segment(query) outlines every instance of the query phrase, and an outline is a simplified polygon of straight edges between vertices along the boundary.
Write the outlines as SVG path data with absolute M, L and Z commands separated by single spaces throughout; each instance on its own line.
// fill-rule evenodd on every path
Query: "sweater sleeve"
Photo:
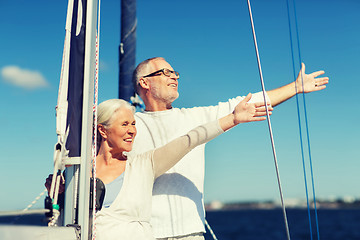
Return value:
M 155 178 L 158 177 L 167 171 L 177 163 L 182 158 L 195 147 L 211 140 L 218 136 L 224 132 L 221 128 L 218 120 L 199 126 L 190 131 L 185 135 L 178 138 L 159 148 L 154 151 L 153 160 L 154 170 L 155 174 Z
M 246 97 L 244 96 L 237 96 L 239 97 L 229 99 L 225 102 L 220 102 L 216 105 L 212 106 L 196 108 L 193 108 L 196 112 L 198 115 L 200 110 L 201 112 L 200 116 L 201 114 L 203 121 L 203 122 L 214 121 L 215 119 L 219 119 L 231 113 L 239 103 L 241 101 Z M 253 94 L 249 102 L 253 103 L 258 102 L 264 102 L 264 95 L 262 91 Z M 266 92 L 265 91 L 266 102 L 270 104 L 270 100 Z

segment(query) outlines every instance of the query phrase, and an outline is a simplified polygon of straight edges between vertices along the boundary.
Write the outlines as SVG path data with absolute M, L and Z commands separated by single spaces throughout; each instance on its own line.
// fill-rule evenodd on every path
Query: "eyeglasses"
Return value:
M 166 76 L 169 77 L 170 77 L 173 72 L 177 78 L 178 76 L 179 78 L 179 73 L 177 71 L 173 71 L 166 68 L 162 68 L 164 69 L 161 69 L 152 73 L 151 73 L 147 75 L 142 77 L 147 77 L 156 76 L 162 73 Z

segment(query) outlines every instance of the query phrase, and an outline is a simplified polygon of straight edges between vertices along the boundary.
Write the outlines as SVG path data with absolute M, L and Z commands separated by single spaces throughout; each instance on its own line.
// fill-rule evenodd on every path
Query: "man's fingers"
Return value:
M 303 63 L 301 63 L 301 70 L 300 70 L 304 75 L 305 73 L 305 64 Z
M 328 77 L 325 77 L 321 78 L 317 78 L 316 81 L 317 82 L 321 85 L 323 84 L 327 84 L 329 82 L 329 78 Z
M 322 86 L 317 86 L 315 90 L 313 91 L 319 91 L 324 89 L 327 87 L 324 85 L 320 85 Z
M 309 75 L 315 78 L 316 77 L 317 77 L 325 73 L 323 70 L 319 70 L 321 71 L 317 71 L 310 74 Z

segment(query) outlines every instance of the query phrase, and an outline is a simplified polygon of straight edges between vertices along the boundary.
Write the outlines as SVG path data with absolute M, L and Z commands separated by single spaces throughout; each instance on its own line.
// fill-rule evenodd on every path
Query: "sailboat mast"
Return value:
M 79 224 L 81 227 L 81 235 L 82 239 L 88 239 L 89 215 L 89 203 L 90 181 L 91 172 L 92 144 L 93 122 L 94 85 L 95 71 L 96 34 L 97 16 L 97 1 L 93 0 L 88 0 L 86 11 L 86 26 L 85 45 L 84 78 L 83 105 L 82 132 L 81 136 L 82 140 L 81 153 L 79 192 Z
M 94 89 L 95 65 L 96 37 L 97 11 L 97 0 L 69 0 L 66 29 L 66 37 L 64 51 L 63 67 L 60 87 L 59 92 L 58 109 L 67 108 L 67 111 L 61 111 L 57 113 L 57 121 L 62 119 L 58 119 L 64 112 L 66 121 L 61 123 L 57 131 L 64 145 L 62 150 L 66 156 L 64 165 L 72 165 L 66 169 L 66 176 L 64 216 L 64 225 L 78 223 L 81 227 L 81 235 L 83 239 L 88 239 L 89 215 L 89 200 L 91 169 L 92 147 L 93 119 Z
M 119 98 L 124 100 L 129 101 L 132 96 L 134 96 L 135 91 L 132 82 L 132 74 L 135 67 L 136 41 L 136 29 L 137 25 L 136 12 L 136 0 L 121 0 L 121 40 L 119 48 Z

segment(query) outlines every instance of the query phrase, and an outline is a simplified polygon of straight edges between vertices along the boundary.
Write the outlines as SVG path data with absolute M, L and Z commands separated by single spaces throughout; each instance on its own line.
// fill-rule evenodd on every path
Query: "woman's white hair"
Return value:
M 135 107 L 134 107 L 128 102 L 122 99 L 111 99 L 104 101 L 98 105 L 97 112 L 97 125 L 101 124 L 102 125 L 106 128 L 110 127 L 113 121 L 113 117 L 115 113 L 119 110 L 123 108 L 126 108 L 130 110 L 134 113 L 135 113 Z M 99 149 L 102 138 L 102 137 L 97 129 L 97 149 Z

